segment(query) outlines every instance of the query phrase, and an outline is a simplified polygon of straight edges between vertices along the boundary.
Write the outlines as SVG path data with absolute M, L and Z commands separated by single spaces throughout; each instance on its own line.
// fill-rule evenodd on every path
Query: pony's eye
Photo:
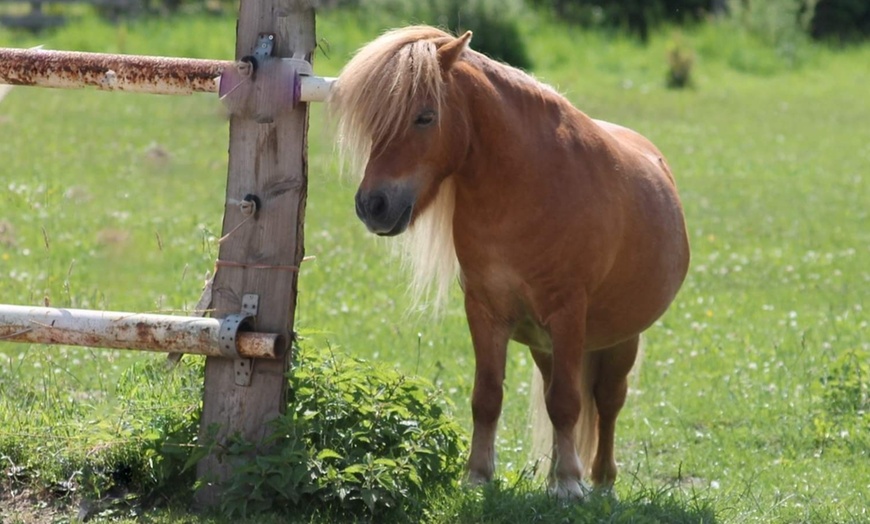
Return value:
M 414 123 L 415 126 L 423 127 L 427 126 L 431 124 L 435 121 L 435 111 L 428 110 L 421 113 L 415 118 Z

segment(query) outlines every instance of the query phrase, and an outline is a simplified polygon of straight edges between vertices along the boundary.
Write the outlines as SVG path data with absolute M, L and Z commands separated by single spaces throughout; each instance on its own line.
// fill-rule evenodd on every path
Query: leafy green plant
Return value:
M 233 439 L 221 452 L 237 465 L 222 498 L 223 510 L 236 516 L 283 509 L 361 516 L 389 514 L 399 519 L 420 513 L 428 492 L 453 485 L 460 476 L 464 443 L 461 430 L 449 416 L 451 406 L 429 382 L 356 359 L 341 359 L 329 352 L 306 348 L 300 353 L 290 376 L 292 394 L 287 413 L 275 420 L 268 441 L 254 444 Z M 86 499 L 94 509 L 114 516 L 160 497 L 185 500 L 193 491 L 193 466 L 207 449 L 216 449 L 214 444 L 197 445 L 203 368 L 201 359 L 190 357 L 179 367 L 169 370 L 162 359 L 138 361 L 121 375 L 111 404 L 69 410 L 68 437 L 51 439 L 48 425 L 12 429 L 46 433 L 27 446 L 18 438 L 0 438 L 0 455 L 6 478 L 77 499 Z M 36 401 L 38 394 L 11 381 L 1 392 Z
M 667 55 L 668 68 L 667 72 L 666 83 L 667 87 L 677 89 L 685 88 L 690 86 L 692 81 L 691 74 L 694 63 L 695 57 L 693 50 L 686 45 L 678 34 L 673 39 L 669 45 Z
M 222 509 L 228 513 L 242 516 L 266 510 L 324 511 L 357 516 L 389 515 L 394 519 L 405 519 L 419 514 L 428 493 L 453 485 L 460 476 L 464 443 L 462 432 L 449 416 L 451 406 L 431 384 L 422 379 L 405 376 L 391 369 L 356 359 L 338 359 L 330 351 L 305 348 L 297 353 L 298 360 L 290 373 L 291 395 L 287 413 L 274 422 L 271 435 L 263 445 L 234 440 L 224 451 L 226 459 L 237 464 L 222 496 Z

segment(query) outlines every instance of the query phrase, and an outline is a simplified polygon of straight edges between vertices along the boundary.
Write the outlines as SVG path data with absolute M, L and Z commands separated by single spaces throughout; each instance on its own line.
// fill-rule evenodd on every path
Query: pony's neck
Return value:
M 575 108 L 551 87 L 536 80 L 522 71 L 494 61 L 478 53 L 472 52 L 464 59 L 465 65 L 461 73 L 463 96 L 469 101 L 471 148 L 465 171 L 473 178 L 481 178 L 473 174 L 486 171 L 497 173 L 501 183 L 507 181 L 506 177 L 517 176 L 530 170 L 521 167 L 532 161 L 530 155 L 547 158 L 548 151 L 554 153 L 556 148 L 569 147 L 578 152 L 588 146 L 587 142 L 594 141 L 599 130 L 592 120 Z
M 509 93 L 520 98 L 528 98 L 535 103 L 542 104 L 555 104 L 560 105 L 567 104 L 566 100 L 552 87 L 539 81 L 524 71 L 496 61 L 476 52 L 471 52 L 466 60 L 470 64 L 485 75 L 494 88 L 503 94 Z

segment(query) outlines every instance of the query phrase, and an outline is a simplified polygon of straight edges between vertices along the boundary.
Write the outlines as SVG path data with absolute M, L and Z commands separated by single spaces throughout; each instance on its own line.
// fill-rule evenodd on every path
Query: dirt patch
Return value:
M 99 231 L 97 234 L 97 243 L 108 246 L 124 246 L 129 242 L 131 235 L 130 231 L 114 228 L 107 228 Z
M 171 163 L 172 159 L 172 155 L 167 148 L 159 144 L 153 142 L 144 150 L 144 157 L 147 164 L 154 169 L 166 169 Z
M 72 201 L 76 203 L 83 203 L 88 202 L 93 198 L 90 192 L 85 186 L 70 186 L 64 193 L 64 198 Z
M 14 228 L 11 223 L 5 220 L 0 220 L 0 246 L 5 247 L 13 247 L 17 245 L 17 239 Z
M 0 485 L 0 522 L 7 524 L 50 524 L 71 519 L 76 513 L 74 506 L 60 503 L 55 499 L 46 495 L 41 495 L 27 488 L 16 489 L 6 485 Z

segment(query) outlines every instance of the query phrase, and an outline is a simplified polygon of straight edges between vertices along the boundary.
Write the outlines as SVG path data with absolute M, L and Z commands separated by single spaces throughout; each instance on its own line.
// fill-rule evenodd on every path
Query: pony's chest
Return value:
M 475 264 L 461 264 L 460 284 L 464 292 L 471 295 L 475 300 L 485 303 L 491 310 L 504 314 L 522 304 L 521 294 L 524 286 L 520 277 L 510 266 L 497 263 L 477 263 Z
M 536 302 L 533 287 L 510 266 L 495 263 L 472 270 L 463 269 L 460 276 L 460 282 L 464 292 L 477 302 L 484 305 L 496 318 L 500 318 L 510 325 L 515 334 L 513 339 L 530 345 L 549 344 L 549 337 L 536 319 L 540 311 Z
M 525 288 L 512 272 L 505 269 L 486 271 L 470 283 L 465 272 L 460 275 L 460 283 L 464 293 L 470 293 L 476 301 L 484 303 L 490 311 L 498 318 L 502 318 L 511 327 L 511 339 L 544 352 L 550 352 L 553 344 L 549 333 L 535 318 L 531 297 L 527 296 Z

